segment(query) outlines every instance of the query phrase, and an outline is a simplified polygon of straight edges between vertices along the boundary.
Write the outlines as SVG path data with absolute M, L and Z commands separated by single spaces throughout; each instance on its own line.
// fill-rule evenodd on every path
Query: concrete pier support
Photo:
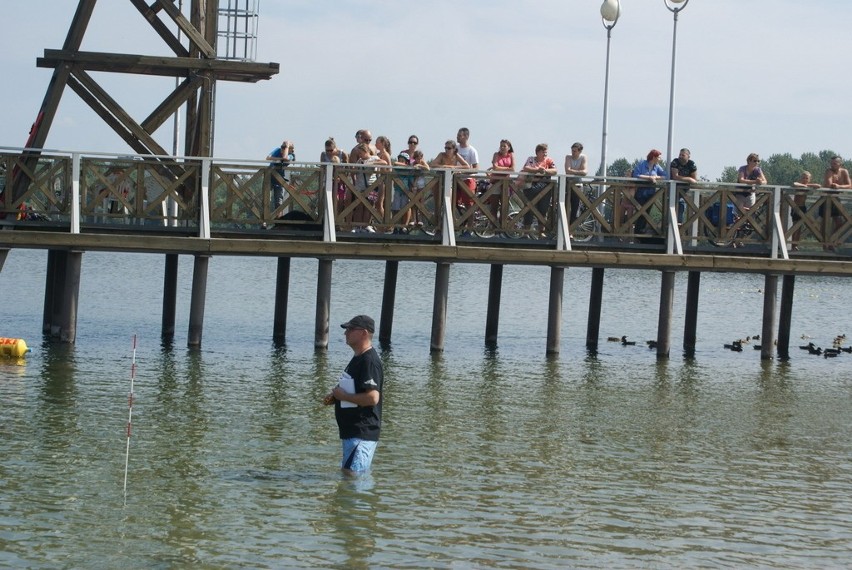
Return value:
M 660 303 L 658 323 L 657 346 L 657 359 L 668 359 L 670 355 L 673 303 L 675 283 L 675 271 L 662 271 Z
M 42 332 L 46 335 L 54 335 L 59 329 L 54 329 L 54 325 L 58 323 L 61 304 L 61 298 L 60 293 L 63 287 L 66 263 L 67 259 L 66 252 L 54 250 L 48 250 L 43 309 L 43 321 Z
M 316 350 L 327 350 L 329 342 L 329 330 L 332 274 L 333 261 L 329 259 L 320 259 L 318 269 L 317 292 L 315 322 L 315 338 L 314 345 Z
M 432 322 L 430 348 L 430 353 L 442 352 L 444 349 L 444 345 L 446 329 L 446 317 L 447 313 L 450 264 L 446 263 L 437 263 L 436 267 Z
M 385 275 L 382 302 L 379 330 L 379 343 L 381 347 L 386 347 L 390 346 L 392 334 L 395 303 L 395 298 L 398 276 L 399 261 L 390 260 L 385 263 Z
M 771 360 L 774 354 L 775 334 L 775 314 L 777 295 L 777 287 L 778 275 L 767 274 L 765 277 L 763 317 L 761 336 L 761 360 Z
M 785 360 L 789 359 L 789 351 L 794 290 L 795 286 L 795 275 L 784 275 L 782 279 L 782 289 L 778 331 L 777 354 L 779 358 Z
M 500 306 L 502 293 L 502 286 L 504 267 L 502 264 L 491 264 L 490 269 L 485 336 L 485 345 L 488 347 L 496 347 L 498 335 Z
M 564 284 L 564 278 L 565 268 L 553 266 L 551 269 L 548 314 L 547 341 L 546 354 L 551 355 L 559 354 L 560 350 L 562 314 L 562 307 Z
M 701 273 L 696 271 L 690 271 L 688 274 L 688 279 L 686 297 L 686 305 L 684 329 L 683 350 L 689 356 L 693 356 L 695 352 L 697 337 L 697 325 L 700 287 Z
M 82 251 L 62 251 L 50 250 L 48 254 L 43 315 L 43 333 L 63 343 L 73 344 L 76 339 L 77 314 L 82 262 Z
M 178 266 L 179 258 L 178 254 L 165 254 L 162 316 L 161 321 L 161 339 L 167 343 L 173 341 L 175 334 L 176 313 L 177 299 Z
M 207 280 L 209 266 L 210 256 L 206 255 L 195 255 L 194 262 L 191 295 L 188 335 L 187 344 L 189 348 L 200 348 L 202 339 L 204 314 L 205 308 Z
M 291 258 L 287 257 L 277 257 L 277 263 L 273 325 L 273 343 L 277 346 L 283 346 L 286 341 L 286 332 L 289 290 L 290 273 L 291 265 Z
M 62 307 L 60 312 L 58 338 L 61 343 L 72 344 L 76 341 L 76 335 L 77 313 L 83 251 L 71 251 L 67 254 L 66 268 L 64 282 L 61 294 L 62 300 Z
M 604 268 L 596 267 L 592 269 L 590 289 L 586 345 L 588 351 L 597 352 L 600 333 L 600 324 L 602 305 L 602 299 L 604 279 Z

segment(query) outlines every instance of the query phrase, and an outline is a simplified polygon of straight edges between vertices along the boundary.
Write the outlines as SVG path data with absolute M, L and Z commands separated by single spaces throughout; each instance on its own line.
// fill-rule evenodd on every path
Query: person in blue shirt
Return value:
M 639 184 L 636 189 L 635 198 L 640 205 L 644 205 L 655 196 L 657 189 L 655 185 L 659 181 L 666 179 L 666 171 L 658 164 L 662 153 L 656 149 L 652 149 L 647 155 L 646 160 L 639 162 L 633 170 L 632 176 L 645 182 L 645 184 Z M 643 216 L 638 219 L 636 223 L 636 233 L 643 233 L 646 228 L 647 221 Z
M 281 178 L 285 181 L 289 181 L 289 176 L 286 172 L 286 168 L 289 163 L 295 161 L 294 146 L 292 142 L 284 140 L 280 146 L 272 150 L 266 158 L 266 160 L 270 161 L 269 166 L 274 169 L 274 173 L 272 177 L 273 202 L 272 205 L 274 211 L 284 204 L 284 193 Z

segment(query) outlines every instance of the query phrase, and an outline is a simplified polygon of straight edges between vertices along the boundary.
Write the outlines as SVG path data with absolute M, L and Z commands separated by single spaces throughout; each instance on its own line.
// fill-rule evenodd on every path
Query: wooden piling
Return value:
M 277 346 L 283 346 L 286 341 L 286 332 L 291 262 L 291 258 L 287 257 L 277 257 L 277 263 L 273 325 L 273 343 Z
M 500 264 L 492 264 L 490 267 L 489 288 L 488 293 L 486 323 L 485 338 L 485 345 L 488 347 L 496 347 L 498 335 L 500 306 L 502 293 L 502 283 L 503 279 L 504 265 Z
M 175 332 L 178 280 L 178 264 L 179 258 L 178 254 L 166 254 L 164 269 L 163 302 L 161 324 L 161 340 L 171 342 L 174 338 Z
M 604 279 L 604 268 L 595 266 L 592 270 L 590 289 L 586 345 L 588 351 L 596 352 L 598 347 L 600 328 L 600 322 L 602 306 L 602 299 Z
M 694 355 L 697 341 L 697 326 L 701 273 L 693 270 L 688 273 L 688 279 L 686 297 L 686 304 L 684 330 L 683 348 L 685 353 L 690 356 Z
M 548 314 L 547 341 L 546 354 L 553 355 L 560 353 L 561 327 L 561 323 L 565 268 L 560 266 L 553 266 L 551 269 Z
M 662 271 L 661 280 L 661 288 L 659 312 L 657 342 L 657 359 L 668 359 L 670 355 L 672 318 L 673 304 L 675 281 L 675 271 Z
M 379 330 L 379 342 L 380 346 L 385 347 L 389 346 L 391 342 L 395 303 L 395 295 L 397 286 L 399 262 L 394 260 L 388 260 L 385 265 L 385 276 Z
M 2 271 L 6 259 L 8 255 L 9 249 L 7 248 L 0 248 L 0 271 Z
M 450 264 L 438 262 L 436 266 L 435 283 L 433 305 L 433 312 L 430 345 L 430 353 L 442 352 L 444 348 L 448 299 Z
M 329 331 L 332 275 L 333 261 L 330 259 L 320 259 L 318 269 L 315 323 L 315 338 L 314 345 L 316 350 L 327 350 L 329 342 Z
M 777 294 L 777 288 L 778 276 L 774 274 L 767 274 L 765 277 L 763 317 L 761 336 L 761 360 L 770 360 L 773 358 L 775 339 L 775 313 Z
M 777 349 L 777 354 L 779 358 L 785 360 L 789 359 L 789 350 L 794 291 L 795 285 L 795 275 L 789 274 L 782 277 L 782 286 L 781 303 L 779 319 Z
M 196 255 L 194 259 L 193 276 L 192 281 L 188 335 L 187 344 L 189 348 L 200 348 L 202 339 L 206 294 L 207 280 L 210 257 L 209 255 Z

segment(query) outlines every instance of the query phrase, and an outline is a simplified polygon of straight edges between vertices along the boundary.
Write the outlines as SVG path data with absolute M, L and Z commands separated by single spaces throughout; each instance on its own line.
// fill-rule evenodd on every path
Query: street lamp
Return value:
M 601 6 L 600 11 L 603 25 L 607 31 L 607 41 L 604 96 L 603 111 L 602 143 L 601 158 L 600 175 L 606 178 L 607 172 L 607 141 L 608 119 L 608 96 L 609 80 L 610 58 L 610 49 L 611 31 L 615 26 L 621 14 L 620 0 L 604 0 Z
M 673 136 L 673 121 L 675 90 L 676 49 L 678 15 L 687 5 L 690 0 L 663 0 L 667 9 L 673 13 L 673 32 L 672 47 L 671 70 L 670 98 L 669 107 L 667 149 L 667 168 L 671 169 Z

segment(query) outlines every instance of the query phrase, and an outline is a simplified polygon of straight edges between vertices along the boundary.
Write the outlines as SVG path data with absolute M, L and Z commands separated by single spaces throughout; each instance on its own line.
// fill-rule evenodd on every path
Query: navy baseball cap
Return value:
M 375 324 L 374 319 L 366 315 L 357 315 L 348 321 L 340 325 L 343 329 L 365 329 L 371 334 L 375 332 Z

